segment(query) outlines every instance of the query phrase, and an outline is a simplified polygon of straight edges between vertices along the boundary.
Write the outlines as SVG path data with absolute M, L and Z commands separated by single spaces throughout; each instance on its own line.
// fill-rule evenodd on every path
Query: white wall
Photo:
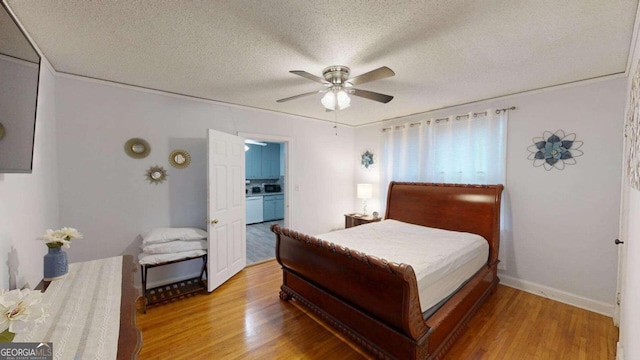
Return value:
M 386 199 L 381 199 L 380 178 L 380 151 L 382 143 L 382 135 L 381 131 L 382 125 L 377 124 L 369 126 L 363 126 L 356 128 L 354 140 L 355 145 L 356 156 L 354 156 L 355 179 L 356 183 L 353 186 L 355 195 L 355 188 L 358 183 L 368 183 L 373 184 L 373 198 L 367 201 L 367 212 L 370 214 L 374 212 L 379 212 L 382 217 L 386 205 Z M 361 155 L 367 150 L 374 153 L 374 164 L 368 168 L 361 165 Z M 354 212 L 362 213 L 363 209 L 363 200 L 355 198 L 353 213 Z
M 37 110 L 33 170 L 32 174 L 0 174 L 0 263 L 3 269 L 0 273 L 0 288 L 4 289 L 27 286 L 34 288 L 43 277 L 43 256 L 48 251 L 44 242 L 36 240 L 48 228 L 56 228 L 58 224 L 58 182 L 56 141 L 55 94 L 55 78 L 46 65 L 41 68 Z M 43 64 L 47 61 L 43 59 Z
M 57 104 L 59 156 L 61 223 L 78 228 L 85 236 L 68 250 L 70 261 L 82 261 L 125 253 L 138 254 L 140 241 L 138 235 L 148 229 L 163 226 L 206 226 L 206 129 L 211 128 L 232 134 L 239 132 L 281 136 L 291 139 L 290 183 L 289 187 L 290 227 L 312 234 L 325 232 L 344 225 L 343 214 L 351 210 L 353 194 L 353 165 L 351 159 L 343 155 L 353 153 L 353 129 L 340 127 L 336 136 L 332 123 L 311 120 L 277 113 L 171 96 L 67 76 L 57 78 Z M 130 158 L 124 152 L 124 143 L 131 137 L 141 137 L 149 142 L 152 151 L 147 158 L 138 160 Z M 174 149 L 184 149 L 191 153 L 192 163 L 187 169 L 173 169 L 168 162 L 168 154 Z M 145 181 L 145 169 L 157 164 L 168 170 L 168 179 L 164 184 L 152 185 Z M 150 273 L 150 281 L 193 271 L 194 267 L 175 266 L 179 269 L 153 269 Z M 300 191 L 293 191 L 297 183 Z
M 620 194 L 623 115 L 625 98 L 625 80 L 620 78 L 561 88 L 551 89 L 473 105 L 413 116 L 356 129 L 355 142 L 356 153 L 371 147 L 379 156 L 381 128 L 391 124 L 484 110 L 488 108 L 502 108 L 514 105 L 519 108 L 509 113 L 508 140 L 507 181 L 505 195 L 511 211 L 512 235 L 504 240 L 500 251 L 507 271 L 501 271 L 502 282 L 507 284 L 607 314 L 612 315 L 616 286 L 617 249 L 612 241 L 618 236 Z M 576 165 L 566 167 L 563 171 L 534 168 L 528 157 L 527 147 L 532 144 L 532 138 L 541 136 L 545 130 L 555 131 L 559 129 L 577 134 L 577 140 L 584 141 L 582 157 L 578 157 Z M 379 173 L 356 167 L 355 181 L 379 183 Z M 357 200 L 353 203 L 356 209 L 360 206 Z
M 2 79 L 2 86 L 0 86 L 0 120 L 5 130 L 6 134 L 0 142 L 0 169 L 9 169 L 16 172 L 28 170 L 32 164 L 33 125 L 34 115 L 34 106 L 36 102 L 36 91 L 38 83 L 38 65 L 24 61 L 0 56 L 0 79 Z

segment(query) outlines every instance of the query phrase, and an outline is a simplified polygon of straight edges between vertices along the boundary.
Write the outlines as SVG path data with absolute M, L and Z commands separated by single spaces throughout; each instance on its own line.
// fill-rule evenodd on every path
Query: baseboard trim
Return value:
M 624 354 L 622 344 L 619 342 L 617 342 L 616 356 L 616 360 L 624 360 Z
M 504 285 L 543 297 L 557 301 L 580 308 L 601 314 L 612 318 L 614 311 L 614 305 L 587 298 L 560 290 L 535 283 L 515 278 L 510 276 L 499 274 L 500 283 Z

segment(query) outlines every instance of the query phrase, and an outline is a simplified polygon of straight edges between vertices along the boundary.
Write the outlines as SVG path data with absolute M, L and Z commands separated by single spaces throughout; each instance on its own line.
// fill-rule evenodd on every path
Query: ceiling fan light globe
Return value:
M 324 107 L 329 110 L 335 110 L 336 104 L 336 95 L 331 91 L 325 94 L 321 100 L 321 102 Z
M 339 90 L 336 96 L 339 109 L 345 109 L 349 107 L 350 105 L 351 100 L 350 98 L 344 90 Z

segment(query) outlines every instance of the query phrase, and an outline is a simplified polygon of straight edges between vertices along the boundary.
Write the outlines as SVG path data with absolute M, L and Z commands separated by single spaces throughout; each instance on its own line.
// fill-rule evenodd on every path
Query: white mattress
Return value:
M 424 312 L 452 293 L 479 270 L 488 260 L 489 247 L 487 241 L 482 237 L 475 234 L 443 230 L 415 225 L 393 220 L 386 220 L 378 222 L 362 225 L 343 230 L 317 235 L 318 238 L 392 262 L 411 265 L 416 275 L 421 307 Z

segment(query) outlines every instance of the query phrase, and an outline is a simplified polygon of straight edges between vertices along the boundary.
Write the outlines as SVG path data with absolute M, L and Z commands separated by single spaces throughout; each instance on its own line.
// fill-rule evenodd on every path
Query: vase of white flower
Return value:
M 60 247 L 53 247 L 55 248 L 48 247 L 48 253 L 44 257 L 44 280 L 49 281 L 61 278 L 67 275 L 68 271 L 68 260 L 66 252 Z
M 65 227 L 59 230 L 55 230 L 48 229 L 40 239 L 45 240 L 49 252 L 44 257 L 44 281 L 50 281 L 64 277 L 68 272 L 68 263 L 67 254 L 62 249 L 63 246 L 69 249 L 72 238 L 81 238 L 84 236 L 73 228 Z

